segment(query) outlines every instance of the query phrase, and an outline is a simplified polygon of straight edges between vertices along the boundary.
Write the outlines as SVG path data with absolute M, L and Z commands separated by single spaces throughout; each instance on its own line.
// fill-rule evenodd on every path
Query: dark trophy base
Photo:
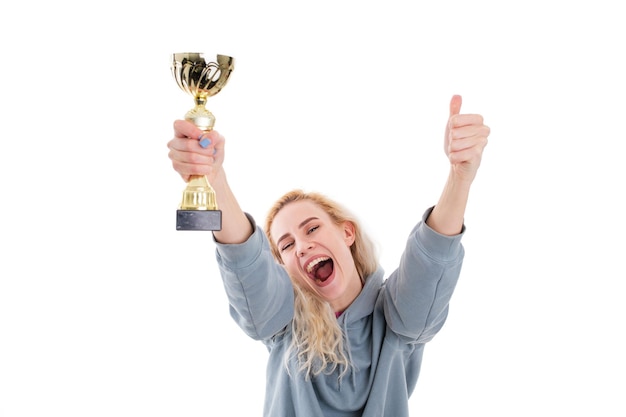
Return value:
M 176 230 L 187 231 L 217 231 L 221 230 L 221 226 L 222 214 L 220 210 L 182 210 L 177 210 L 176 226 Z

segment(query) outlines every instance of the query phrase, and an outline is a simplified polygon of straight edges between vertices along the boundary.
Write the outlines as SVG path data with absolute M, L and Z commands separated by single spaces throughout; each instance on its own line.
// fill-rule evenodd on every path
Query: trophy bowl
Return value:
M 207 54 L 195 52 L 172 53 L 172 62 L 171 69 L 175 80 L 180 89 L 193 96 L 196 106 L 186 113 L 185 119 L 191 121 L 202 130 L 207 131 L 211 130 L 215 122 L 215 118 L 210 111 L 206 108 L 207 98 L 218 94 L 226 84 L 234 68 L 234 58 L 226 55 L 217 54 L 214 61 L 209 60 Z

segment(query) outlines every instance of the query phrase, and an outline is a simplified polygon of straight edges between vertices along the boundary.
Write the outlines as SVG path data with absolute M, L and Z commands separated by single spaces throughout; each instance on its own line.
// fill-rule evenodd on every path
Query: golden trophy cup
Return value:
M 202 130 L 207 132 L 212 130 L 215 122 L 215 116 L 206 108 L 207 98 L 215 95 L 225 86 L 234 67 L 234 58 L 223 55 L 216 55 L 216 62 L 207 60 L 204 53 L 173 53 L 171 71 L 178 85 L 181 89 L 194 97 L 195 106 L 185 114 L 185 119 L 193 123 Z M 215 192 L 205 176 L 191 176 L 183 193 L 182 201 L 177 211 L 176 224 L 176 230 L 207 230 L 212 231 L 221 230 L 221 212 L 217 206 Z

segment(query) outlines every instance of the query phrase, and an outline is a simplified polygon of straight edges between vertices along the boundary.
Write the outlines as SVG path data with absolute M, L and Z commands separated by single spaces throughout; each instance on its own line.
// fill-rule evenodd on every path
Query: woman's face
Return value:
M 309 200 L 287 203 L 276 215 L 270 230 L 287 272 L 295 279 L 323 299 L 329 302 L 336 312 L 342 311 L 349 306 L 362 290 L 362 284 L 354 263 L 350 248 L 356 238 L 353 223 L 345 222 L 340 225 L 334 224 L 330 217 L 320 206 Z

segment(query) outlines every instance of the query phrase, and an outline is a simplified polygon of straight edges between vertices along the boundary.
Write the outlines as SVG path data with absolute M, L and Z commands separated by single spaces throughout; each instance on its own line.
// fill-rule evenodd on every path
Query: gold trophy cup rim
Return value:
M 172 58 L 174 66 L 178 62 L 182 62 L 185 57 L 188 61 L 199 64 L 201 62 L 204 64 L 211 61 L 206 59 L 211 56 L 214 56 L 220 69 L 225 69 L 232 70 L 234 66 L 234 58 L 228 55 L 222 54 L 210 54 L 202 52 L 177 52 L 172 54 Z

